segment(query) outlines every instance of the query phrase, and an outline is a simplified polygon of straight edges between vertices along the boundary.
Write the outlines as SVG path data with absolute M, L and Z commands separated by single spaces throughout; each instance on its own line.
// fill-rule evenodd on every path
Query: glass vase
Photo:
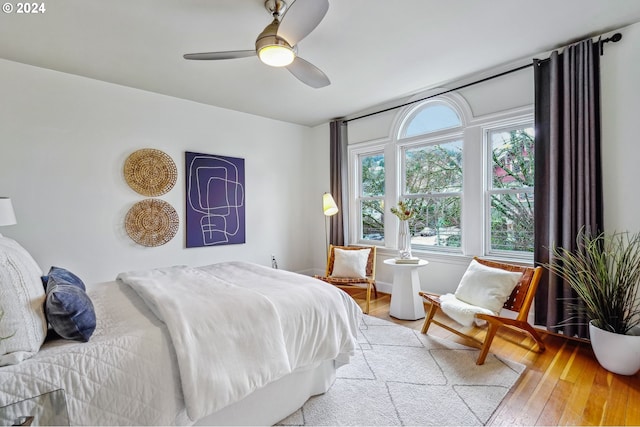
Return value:
M 398 239 L 398 258 L 403 259 L 408 259 L 412 258 L 411 245 L 411 234 L 409 228 L 409 224 L 407 220 L 401 220 L 400 223 Z

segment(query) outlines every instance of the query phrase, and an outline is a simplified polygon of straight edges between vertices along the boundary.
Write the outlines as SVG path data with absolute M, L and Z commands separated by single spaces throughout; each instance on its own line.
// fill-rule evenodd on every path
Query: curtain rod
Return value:
M 397 109 L 433 98 L 445 94 L 456 91 L 478 84 L 500 77 L 531 67 L 535 64 L 533 62 L 528 64 L 493 75 L 450 89 L 446 90 L 445 91 L 399 105 L 359 116 L 351 119 L 343 120 L 343 123 L 346 123 Z M 616 33 L 609 37 L 598 41 L 600 44 L 600 54 L 603 55 L 603 45 L 608 42 L 619 42 L 622 38 L 622 33 Z

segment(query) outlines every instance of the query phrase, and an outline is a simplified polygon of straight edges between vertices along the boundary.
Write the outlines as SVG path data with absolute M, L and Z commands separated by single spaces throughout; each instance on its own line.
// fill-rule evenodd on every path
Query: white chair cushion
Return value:
M 511 272 L 498 268 L 489 267 L 472 260 L 468 268 L 462 278 L 455 292 L 455 297 L 463 302 L 490 310 L 495 314 L 498 314 L 506 301 L 522 276 L 522 272 Z
M 486 322 L 474 318 L 476 314 L 480 313 L 492 315 L 495 314 L 490 310 L 477 306 L 468 304 L 458 299 L 452 294 L 445 294 L 440 297 L 440 305 L 443 312 L 452 319 L 464 326 L 471 326 L 474 322 L 479 325 Z
M 27 251 L 15 241 L 0 235 L 0 309 L 4 311 L 0 322 L 0 337 L 10 337 L 0 341 L 0 366 L 16 364 L 32 356 L 38 352 L 46 336 L 47 325 L 44 313 L 44 307 L 45 293 L 41 278 L 43 272 Z
M 334 248 L 334 263 L 331 277 L 362 278 L 366 278 L 366 268 L 368 259 L 371 249 L 367 248 L 352 250 L 347 250 L 338 248 Z

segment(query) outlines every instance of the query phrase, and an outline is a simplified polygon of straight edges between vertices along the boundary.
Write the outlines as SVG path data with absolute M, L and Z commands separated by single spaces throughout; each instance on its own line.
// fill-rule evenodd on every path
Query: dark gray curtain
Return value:
M 330 191 L 339 209 L 339 213 L 330 217 L 330 224 L 329 243 L 336 245 L 343 245 L 347 244 L 348 228 L 348 204 L 346 198 L 348 193 L 345 187 L 347 183 L 347 122 L 340 119 L 330 121 Z
M 534 257 L 536 264 L 556 262 L 550 256 L 549 249 L 555 245 L 572 250 L 576 249 L 576 236 L 583 227 L 588 232 L 598 233 L 603 227 L 600 113 L 600 43 L 587 40 L 566 48 L 563 53 L 553 52 L 548 60 L 535 61 L 535 205 L 535 250 Z M 584 338 L 588 338 L 588 319 L 575 318 L 567 304 L 579 302 L 569 285 L 546 270 L 536 294 L 535 307 L 535 324 L 544 325 L 551 331 Z

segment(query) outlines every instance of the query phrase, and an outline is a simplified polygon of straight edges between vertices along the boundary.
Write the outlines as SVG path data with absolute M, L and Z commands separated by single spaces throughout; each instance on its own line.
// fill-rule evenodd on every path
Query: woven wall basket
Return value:
M 171 190 L 175 184 L 177 179 L 177 171 L 176 166 L 170 156 L 160 150 L 154 149 L 140 149 L 131 154 L 126 160 L 124 164 L 124 176 L 126 181 L 131 188 L 140 194 L 151 197 L 159 196 L 164 194 Z
M 177 213 L 173 207 L 167 202 L 157 199 L 146 199 L 135 204 L 128 212 L 125 218 L 125 228 L 128 235 L 137 243 L 141 245 L 151 247 L 163 245 L 172 239 L 175 235 L 178 229 L 179 223 L 179 218 Z

